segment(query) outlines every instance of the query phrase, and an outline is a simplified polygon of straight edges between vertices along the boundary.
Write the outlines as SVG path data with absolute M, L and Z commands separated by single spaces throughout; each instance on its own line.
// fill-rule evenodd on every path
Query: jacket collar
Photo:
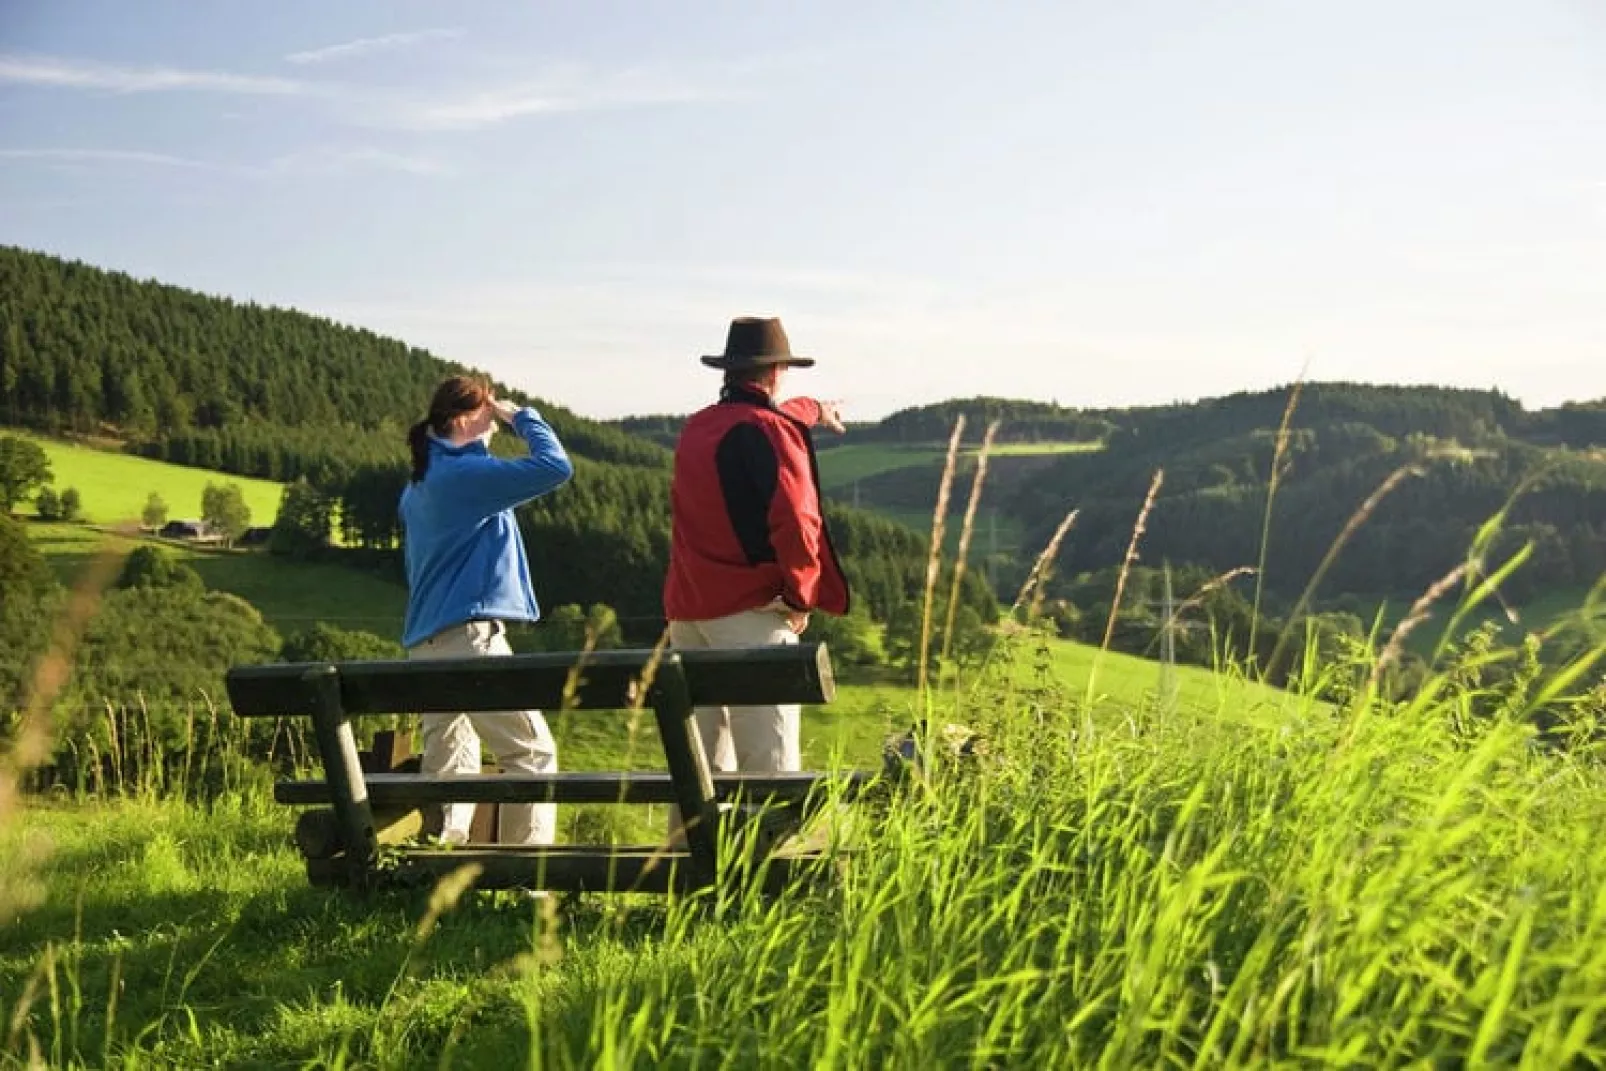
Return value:
M 748 386 L 726 386 L 721 389 L 719 400 L 721 404 L 746 404 L 774 410 L 777 408 L 773 398 L 767 392 Z
M 463 456 L 473 454 L 488 454 L 488 449 L 483 440 L 475 439 L 461 445 L 454 445 L 448 440 L 431 431 L 427 434 L 431 442 L 431 448 L 449 456 Z

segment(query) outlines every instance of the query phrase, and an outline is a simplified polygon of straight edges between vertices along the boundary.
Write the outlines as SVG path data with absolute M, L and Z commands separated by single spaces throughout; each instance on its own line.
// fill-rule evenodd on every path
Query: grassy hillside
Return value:
M 1606 858 L 1596 849 L 1606 792 L 1597 764 L 1534 747 L 1520 724 L 1495 724 L 1468 740 L 1456 698 L 1403 710 L 1361 705 L 1338 716 L 1297 700 L 1248 711 L 1223 682 L 1214 702 L 1172 710 L 1117 702 L 1086 718 L 1073 697 L 1083 683 L 1050 670 L 1027 690 L 997 680 L 965 705 L 938 704 L 938 720 L 977 713 L 989 734 L 987 758 L 880 806 L 858 805 L 854 852 L 832 893 L 660 899 L 592 896 L 535 902 L 506 894 L 354 896 L 310 889 L 286 836 L 291 815 L 252 790 L 201 809 L 170 798 L 70 806 L 37 805 L 0 833 L 12 891 L 34 882 L 34 907 L 0 930 L 5 1058 L 54 1066 L 595 1067 L 737 1067 L 1598 1066 L 1606 1057 Z
M 152 542 L 198 572 L 209 588 L 234 594 L 251 602 L 277 631 L 284 635 L 319 621 L 387 636 L 399 633 L 407 599 L 404 586 L 362 571 L 333 564 L 293 562 L 264 552 L 199 548 L 174 541 L 122 536 L 81 525 L 30 523 L 30 537 L 64 583 L 71 583 L 90 556 L 107 540 L 123 549 Z
M 1463 634 L 1489 623 L 1495 624 L 1502 642 L 1517 646 L 1529 632 L 1541 632 L 1560 627 L 1576 633 L 1582 629 L 1599 632 L 1606 624 L 1598 619 L 1602 611 L 1597 604 L 1593 616 L 1586 620 L 1584 612 L 1590 601 L 1591 589 L 1580 587 L 1543 590 L 1522 601 L 1504 606 L 1492 599 L 1469 614 L 1458 627 Z M 1380 610 L 1386 629 L 1392 629 L 1409 613 L 1409 600 L 1379 596 L 1346 596 L 1339 605 L 1359 614 L 1368 626 Z M 1407 648 L 1423 656 L 1430 654 L 1438 643 L 1454 612 L 1453 606 L 1438 605 L 1431 608 L 1423 622 L 1407 639 Z
M 851 493 L 845 496 L 841 493 L 857 481 L 901 470 L 926 470 L 935 463 L 940 464 L 947 454 L 945 445 L 932 444 L 904 445 L 892 443 L 853 443 L 850 436 L 842 445 L 833 445 L 819 451 L 822 487 L 851 502 Z M 999 443 L 993 448 L 992 457 L 1031 457 L 1093 451 L 1099 448 L 1097 443 L 1043 443 Z M 973 459 L 978 447 L 974 445 L 963 448 L 962 456 Z M 862 503 L 866 508 L 876 509 L 875 501 L 867 499 Z
M 283 484 L 272 481 L 236 476 L 157 461 L 30 434 L 13 429 L 0 429 L 0 433 L 32 438 L 47 452 L 57 491 L 74 486 L 82 495 L 84 520 L 111 526 L 138 521 L 150 493 L 159 493 L 167 503 L 171 519 L 200 517 L 202 492 L 208 483 L 236 482 L 241 487 L 255 525 L 271 525 L 278 511 Z

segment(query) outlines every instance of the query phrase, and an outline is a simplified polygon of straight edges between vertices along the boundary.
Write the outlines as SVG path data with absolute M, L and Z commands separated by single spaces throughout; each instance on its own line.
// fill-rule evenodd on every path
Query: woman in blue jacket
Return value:
M 403 638 L 410 659 L 511 655 L 504 623 L 539 619 L 524 545 L 512 510 L 517 506 L 557 488 L 570 479 L 574 469 L 555 433 L 532 407 L 519 408 L 493 397 L 485 382 L 455 375 L 436 388 L 427 417 L 409 430 L 413 472 L 400 500 L 409 595 Z M 424 776 L 459 777 L 480 773 L 482 740 L 506 773 L 548 773 L 557 771 L 557 748 L 541 711 L 422 715 Z M 556 809 L 554 804 L 502 805 L 498 840 L 503 843 L 550 844 L 555 836 Z M 487 446 L 499 422 L 509 425 L 528 444 L 528 456 L 508 460 L 491 456 Z M 460 844 L 468 840 L 473 804 L 446 804 L 442 840 Z

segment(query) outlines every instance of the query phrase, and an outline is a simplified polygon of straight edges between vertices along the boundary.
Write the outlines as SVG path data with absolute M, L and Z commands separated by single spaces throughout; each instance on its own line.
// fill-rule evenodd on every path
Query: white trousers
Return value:
M 698 707 L 695 716 L 703 746 L 713 772 L 794 772 L 801 769 L 800 748 L 801 705 L 779 705 Z M 800 638 L 792 631 L 781 614 L 768 610 L 755 610 L 707 621 L 670 621 L 670 645 L 676 649 L 737 648 L 798 644 Z
M 434 777 L 465 777 L 480 774 L 482 738 L 504 773 L 543 774 L 558 770 L 556 743 L 540 710 L 421 715 L 423 742 L 421 773 Z M 476 656 L 495 657 L 512 655 L 501 623 L 478 621 L 448 628 L 408 650 L 408 658 L 421 660 Z M 552 844 L 556 834 L 556 804 L 501 804 L 498 836 L 501 843 Z M 467 842 L 475 806 L 469 802 L 446 804 L 442 839 L 454 843 Z

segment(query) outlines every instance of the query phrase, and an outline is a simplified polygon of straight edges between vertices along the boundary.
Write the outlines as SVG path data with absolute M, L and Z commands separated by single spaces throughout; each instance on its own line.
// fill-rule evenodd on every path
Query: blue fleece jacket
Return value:
M 512 509 L 557 488 L 573 476 L 573 466 L 554 432 L 533 408 L 517 410 L 511 425 L 529 446 L 529 457 L 506 460 L 492 456 L 482 441 L 457 446 L 431 439 L 429 467 L 422 481 L 406 485 L 400 500 L 409 598 L 403 634 L 403 646 L 414 646 L 445 628 L 474 619 L 537 621 L 540 610 L 533 592 L 525 548 Z

